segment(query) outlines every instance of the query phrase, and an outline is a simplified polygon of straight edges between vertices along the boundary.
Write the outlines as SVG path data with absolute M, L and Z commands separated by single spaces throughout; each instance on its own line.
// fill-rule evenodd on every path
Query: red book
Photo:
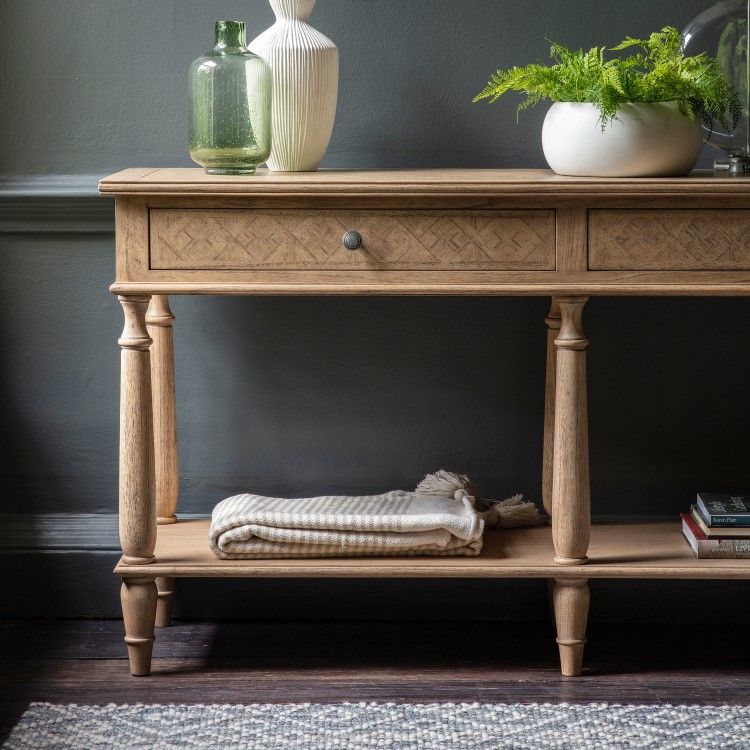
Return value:
M 680 515 L 682 520 L 682 532 L 698 558 L 737 558 L 750 559 L 750 539 L 727 538 L 719 539 L 714 538 L 708 539 L 690 514 L 684 513 Z

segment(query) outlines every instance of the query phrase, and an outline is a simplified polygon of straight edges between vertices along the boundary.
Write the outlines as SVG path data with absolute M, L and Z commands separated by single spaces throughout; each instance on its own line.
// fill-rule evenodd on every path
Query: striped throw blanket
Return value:
M 521 515 L 536 522 L 538 518 L 534 506 L 517 498 L 501 503 L 494 503 L 487 513 L 477 511 L 477 502 L 467 478 L 447 472 L 439 472 L 424 479 L 415 492 L 395 491 L 373 496 L 327 496 L 298 499 L 274 498 L 250 494 L 237 495 L 223 500 L 214 508 L 208 542 L 215 555 L 225 559 L 341 557 L 358 556 L 476 556 L 480 553 L 485 520 L 496 522 L 500 508 L 505 508 L 506 520 L 515 514 L 520 522 L 503 525 L 524 525 Z

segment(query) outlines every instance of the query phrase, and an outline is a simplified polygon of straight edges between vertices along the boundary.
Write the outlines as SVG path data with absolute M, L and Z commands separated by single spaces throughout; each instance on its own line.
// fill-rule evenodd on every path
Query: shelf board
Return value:
M 696 559 L 682 534 L 680 522 L 659 523 L 601 524 L 593 526 L 588 565 L 567 567 L 555 565 L 550 528 L 544 526 L 527 529 L 491 531 L 486 534 L 484 547 L 480 556 L 471 558 L 411 557 L 328 558 L 295 560 L 223 560 L 216 557 L 208 547 L 209 520 L 189 520 L 159 527 L 155 563 L 147 566 L 116 565 L 114 573 L 124 577 L 137 577 L 145 574 L 170 577 L 393 578 L 575 578 L 750 579 L 750 559 Z

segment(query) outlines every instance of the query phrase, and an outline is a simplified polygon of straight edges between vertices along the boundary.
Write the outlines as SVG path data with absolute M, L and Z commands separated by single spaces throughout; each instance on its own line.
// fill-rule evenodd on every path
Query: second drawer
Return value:
M 714 209 L 692 210 L 668 209 L 649 210 L 633 209 L 599 209 L 589 211 L 589 269 L 596 271 L 691 271 L 750 270 L 750 209 Z

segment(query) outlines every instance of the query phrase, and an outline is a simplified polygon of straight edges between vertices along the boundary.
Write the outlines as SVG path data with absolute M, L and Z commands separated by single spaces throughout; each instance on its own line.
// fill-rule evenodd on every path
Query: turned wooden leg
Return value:
M 553 466 L 555 409 L 556 369 L 556 351 L 555 342 L 561 326 L 561 314 L 558 299 L 553 296 L 549 313 L 545 320 L 547 327 L 547 348 L 545 394 L 543 460 L 542 495 L 544 509 L 547 516 L 547 521 L 550 522 L 552 517 L 552 488 Z
M 555 583 L 554 579 L 547 579 L 547 599 L 550 617 L 550 621 L 555 628 L 555 618 L 554 595 L 554 587 Z
M 582 328 L 582 316 L 587 297 L 562 297 L 558 299 L 561 311 L 561 329 L 555 341 L 556 352 L 555 427 L 554 432 L 552 494 L 552 533 L 556 556 L 555 563 L 562 565 L 579 565 L 586 562 L 590 535 L 590 499 L 585 348 L 589 345 Z
M 151 341 L 146 329 L 145 316 L 150 297 L 146 296 L 119 296 L 125 315 L 125 325 L 119 343 L 122 348 L 121 359 L 120 452 L 119 486 L 120 490 L 119 525 L 123 553 L 122 563 L 130 565 L 143 565 L 153 562 L 156 537 L 156 508 L 155 504 L 153 430 L 151 382 L 149 349 Z
M 157 602 L 157 587 L 153 578 L 132 578 L 123 580 L 121 591 L 121 598 L 125 629 L 125 639 L 128 649 L 131 672 L 134 676 L 145 676 L 150 673 L 154 636 L 154 626 Z
M 173 328 L 174 317 L 170 311 L 168 296 L 153 295 L 146 315 L 147 331 L 153 341 L 151 348 L 151 368 L 154 434 L 157 524 L 175 523 L 178 500 L 178 465 L 174 365 Z
M 169 307 L 169 298 L 163 295 L 153 295 L 146 316 L 147 330 L 153 342 L 151 346 L 151 368 L 154 433 L 154 464 L 157 525 L 176 523 L 176 513 L 178 502 L 178 463 L 175 388 L 173 330 L 174 317 Z M 158 592 L 156 627 L 170 627 L 174 584 L 174 578 L 158 577 L 156 581 Z
M 156 580 L 158 595 L 156 610 L 155 627 L 160 628 L 168 627 L 171 625 L 172 607 L 175 579 L 171 577 L 157 577 Z
M 581 674 L 590 596 L 587 579 L 556 579 L 553 592 L 554 607 L 561 666 L 561 671 L 564 676 L 577 676 Z

